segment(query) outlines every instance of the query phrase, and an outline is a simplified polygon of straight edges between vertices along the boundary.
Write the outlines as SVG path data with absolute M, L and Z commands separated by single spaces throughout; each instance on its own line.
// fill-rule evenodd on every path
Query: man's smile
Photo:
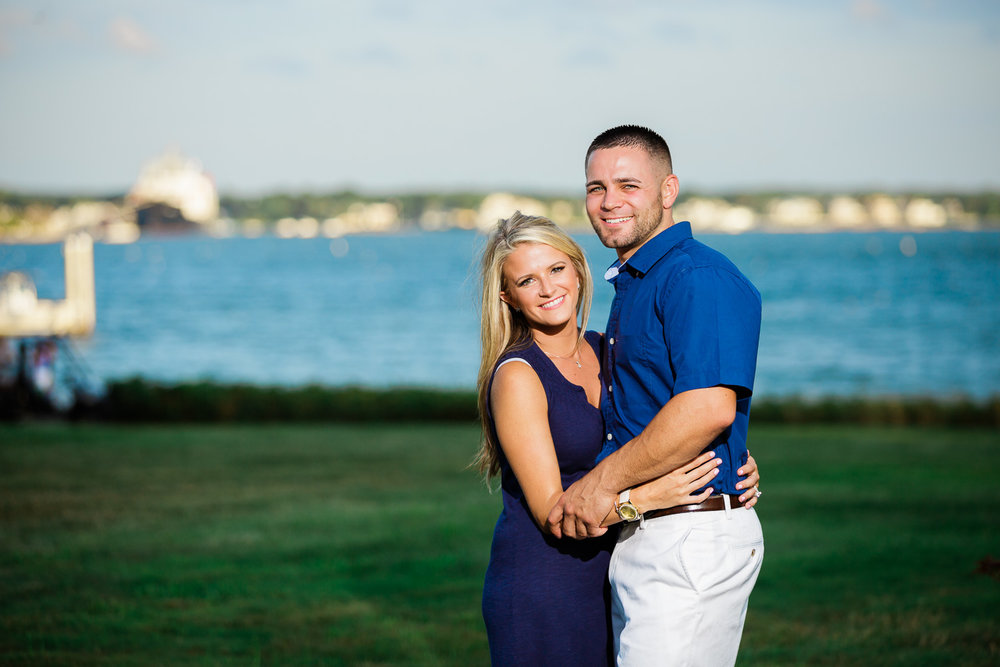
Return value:
M 625 216 L 627 217 L 604 218 L 604 223 L 610 225 L 619 225 L 627 222 L 633 219 L 634 216 Z

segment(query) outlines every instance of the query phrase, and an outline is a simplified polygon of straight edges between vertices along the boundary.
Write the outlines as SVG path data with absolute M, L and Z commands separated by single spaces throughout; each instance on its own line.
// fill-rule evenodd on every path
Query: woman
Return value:
M 566 487 L 589 471 L 602 447 L 604 428 L 599 408 L 603 385 L 600 375 L 601 334 L 585 330 L 594 286 L 583 251 L 567 234 L 545 218 L 517 214 L 499 223 L 488 241 L 482 257 L 482 359 L 478 378 L 479 404 L 484 436 L 477 463 L 488 479 L 500 473 L 504 507 L 496 525 L 483 594 L 483 608 L 493 664 L 606 665 L 613 662 L 609 614 L 608 562 L 617 531 L 587 540 L 556 539 L 546 531 L 546 517 Z M 718 462 L 709 451 L 680 469 L 631 490 L 632 503 L 646 510 L 702 502 L 712 491 L 696 492 L 713 479 Z M 619 521 L 611 509 L 605 525 Z M 744 467 L 755 476 L 755 463 Z

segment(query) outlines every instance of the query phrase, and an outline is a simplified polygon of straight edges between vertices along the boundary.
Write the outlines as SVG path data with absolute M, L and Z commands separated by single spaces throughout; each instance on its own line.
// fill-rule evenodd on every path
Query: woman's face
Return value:
M 568 255 L 548 245 L 537 243 L 522 243 L 515 248 L 504 263 L 503 272 L 506 288 L 500 295 L 503 300 L 512 306 L 521 310 L 532 328 L 557 329 L 566 326 L 568 322 L 576 323 L 576 311 L 580 287 L 580 278 Z

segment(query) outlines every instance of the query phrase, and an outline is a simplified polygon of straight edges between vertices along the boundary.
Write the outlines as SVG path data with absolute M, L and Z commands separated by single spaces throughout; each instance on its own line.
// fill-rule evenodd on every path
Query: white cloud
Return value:
M 109 30 L 113 42 L 116 47 L 124 51 L 140 54 L 145 54 L 153 52 L 157 45 L 155 40 L 137 23 L 133 20 L 125 17 L 117 17 L 110 23 Z

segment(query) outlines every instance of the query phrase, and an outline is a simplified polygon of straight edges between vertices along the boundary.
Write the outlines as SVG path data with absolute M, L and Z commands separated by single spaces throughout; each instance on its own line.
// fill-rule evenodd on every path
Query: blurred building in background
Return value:
M 145 164 L 136 182 L 125 197 L 125 205 L 135 211 L 135 220 L 141 230 L 163 232 L 186 231 L 215 222 L 219 216 L 219 198 L 214 181 L 197 160 L 185 157 L 175 150 Z

